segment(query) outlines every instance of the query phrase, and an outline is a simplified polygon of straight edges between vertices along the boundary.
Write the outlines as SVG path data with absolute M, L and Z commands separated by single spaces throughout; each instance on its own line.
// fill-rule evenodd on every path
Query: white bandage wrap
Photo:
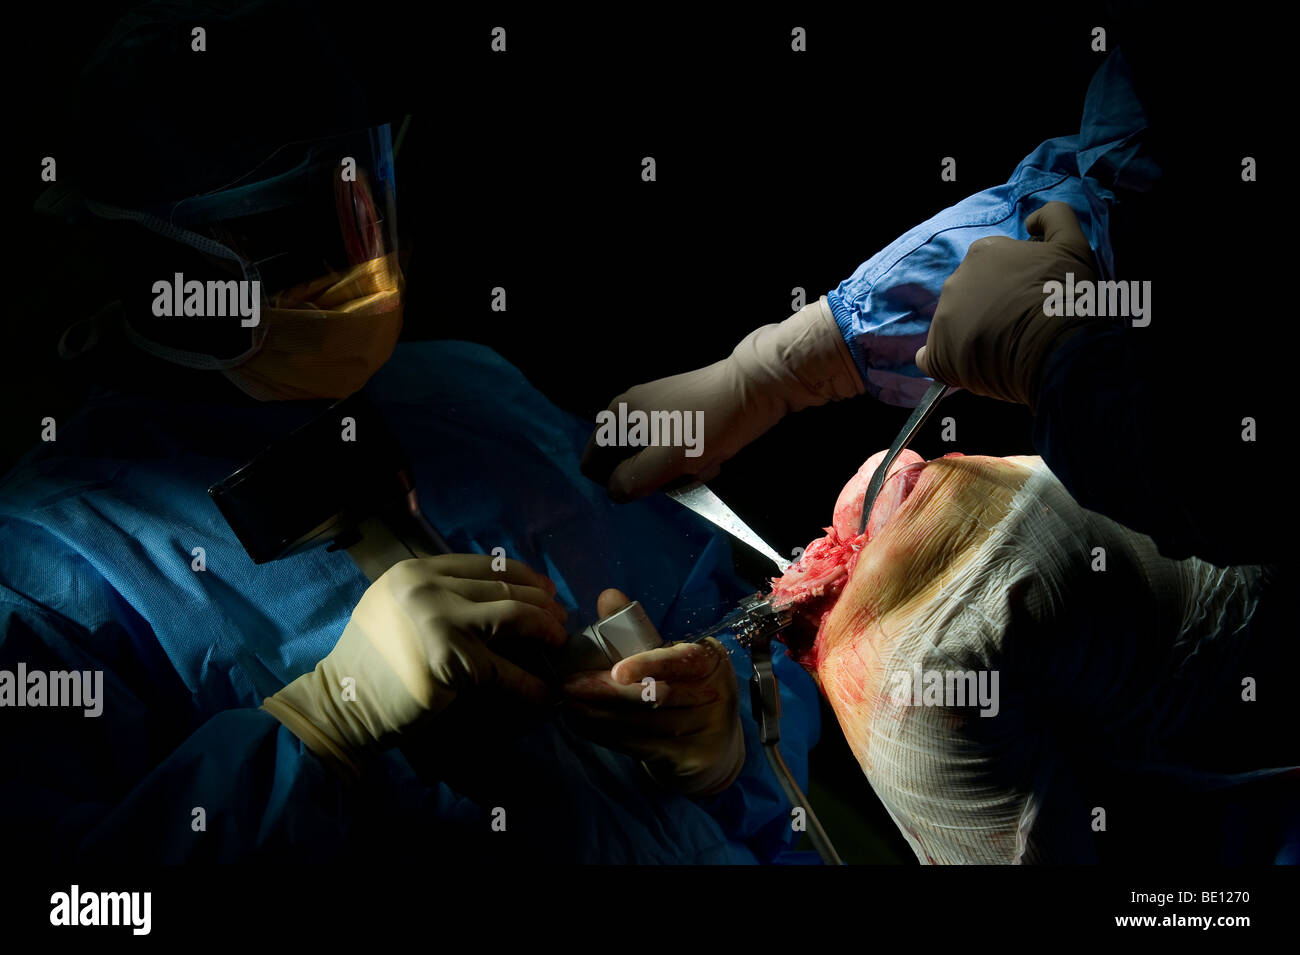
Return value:
M 821 674 L 824 688 L 872 786 L 922 863 L 1002 863 L 1084 861 L 1091 854 L 1090 807 L 1078 803 L 1079 752 L 1102 753 L 1112 763 L 1139 766 L 1159 760 L 1186 720 L 1240 700 L 1240 673 L 1232 666 L 1247 640 L 1261 568 L 1217 568 L 1198 560 L 1172 561 L 1160 556 L 1151 541 L 1077 505 L 1039 459 L 1014 459 L 1033 470 L 987 538 L 943 580 L 939 593 L 904 616 L 892 618 L 856 653 L 873 657 L 865 670 L 831 664 Z M 977 690 L 961 707 L 948 686 Z M 943 697 L 925 695 L 941 679 Z

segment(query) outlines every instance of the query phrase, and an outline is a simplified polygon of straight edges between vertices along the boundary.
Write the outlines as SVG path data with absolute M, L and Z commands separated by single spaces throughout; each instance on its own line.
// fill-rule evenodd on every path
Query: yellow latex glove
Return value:
M 541 705 L 549 697 L 543 682 L 491 650 L 493 637 L 518 636 L 557 646 L 565 643 L 564 611 L 554 599 L 555 584 L 521 563 L 507 560 L 505 572 L 493 572 L 489 555 L 446 555 L 398 562 L 364 592 L 335 648 L 314 668 L 265 701 L 263 706 L 335 770 L 355 780 L 367 756 L 394 745 L 461 695 L 491 683 Z
M 685 795 L 700 797 L 715 794 L 730 786 L 742 769 L 745 758 L 744 738 L 739 716 L 736 676 L 725 648 L 714 638 L 693 644 L 678 644 L 647 651 L 621 660 L 611 671 L 591 671 L 571 676 L 562 687 L 568 701 L 568 720 L 575 730 L 603 745 L 641 759 L 648 774 L 666 788 Z M 620 591 L 608 589 L 598 599 L 599 615 L 605 617 L 631 602 Z M 642 683 L 647 677 L 654 681 L 649 686 Z

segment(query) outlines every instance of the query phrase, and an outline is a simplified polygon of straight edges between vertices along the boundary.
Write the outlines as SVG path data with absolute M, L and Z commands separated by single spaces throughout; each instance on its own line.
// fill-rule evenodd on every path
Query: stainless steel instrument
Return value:
M 666 491 L 667 495 L 726 531 L 773 561 L 782 575 L 792 562 L 786 560 L 747 525 L 713 492 L 705 484 L 697 482 L 679 489 Z
M 859 535 L 864 533 L 875 501 L 887 477 L 891 466 L 903 449 L 907 447 L 931 416 L 942 399 L 950 392 L 951 388 L 942 382 L 935 381 L 928 389 L 894 441 L 882 462 L 875 471 L 865 493 L 862 514 L 858 530 Z

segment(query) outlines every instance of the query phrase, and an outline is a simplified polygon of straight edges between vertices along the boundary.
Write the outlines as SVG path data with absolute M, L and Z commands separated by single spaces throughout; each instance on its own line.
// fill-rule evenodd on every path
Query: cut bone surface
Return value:
M 831 526 L 825 528 L 825 535 L 810 543 L 799 560 L 773 583 L 772 597 L 777 604 L 794 603 L 805 643 L 810 632 L 818 630 L 853 571 L 862 547 L 880 533 L 916 486 L 924 461 L 916 452 L 904 449 L 895 460 L 876 500 L 865 533 L 858 535 L 866 488 L 888 452 L 884 449 L 872 455 L 846 483 L 836 501 Z M 796 633 L 792 642 L 797 647 L 800 641 Z

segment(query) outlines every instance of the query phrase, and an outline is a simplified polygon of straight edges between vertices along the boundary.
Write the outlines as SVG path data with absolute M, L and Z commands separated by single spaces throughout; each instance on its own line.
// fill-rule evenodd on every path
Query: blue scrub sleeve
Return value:
M 826 297 L 870 396 L 885 403 L 914 408 L 930 383 L 913 362 L 915 353 L 925 342 L 944 281 L 958 268 L 974 240 L 994 236 L 1030 239 L 1025 223 L 1030 215 L 1048 202 L 1061 201 L 1071 206 L 1093 251 L 1097 267 L 1105 279 L 1115 272 L 1109 225 L 1115 195 L 1146 191 L 1161 173 L 1143 143 L 1148 119 L 1136 95 L 1129 64 L 1118 48 L 1103 62 L 1091 81 L 1078 134 L 1046 140 L 1020 162 L 1006 183 L 975 193 L 928 219 L 871 256 Z

